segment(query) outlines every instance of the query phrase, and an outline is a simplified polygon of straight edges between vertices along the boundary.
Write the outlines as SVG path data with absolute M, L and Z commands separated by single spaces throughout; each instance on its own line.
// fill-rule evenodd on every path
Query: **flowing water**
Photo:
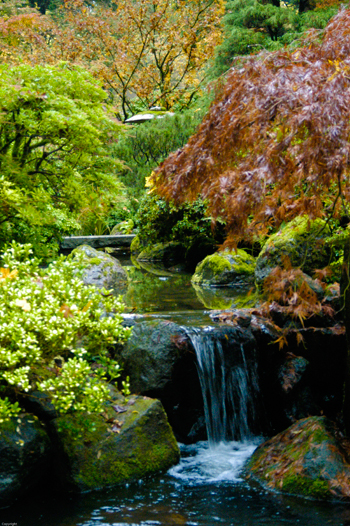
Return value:
M 0 511 L 0 525 L 13 524 L 17 526 L 201 526 L 350 526 L 350 505 L 321 503 L 268 493 L 252 481 L 246 480 L 244 473 L 244 466 L 262 438 L 254 436 L 252 430 L 256 425 L 255 405 L 259 395 L 256 371 L 247 358 L 244 348 L 240 347 L 235 367 L 226 368 L 224 352 L 219 340 L 214 338 L 207 309 L 217 308 L 204 303 L 198 291 L 191 290 L 188 278 L 181 290 L 178 277 L 160 276 L 156 279 L 152 276 L 158 294 L 153 294 L 148 290 L 153 302 L 153 308 L 139 306 L 143 302 L 142 289 L 146 290 L 143 276 L 140 289 L 129 290 L 126 299 L 130 311 L 137 309 L 142 320 L 146 316 L 166 317 L 188 326 L 187 331 L 196 352 L 209 440 L 192 445 L 181 445 L 181 462 L 166 473 L 157 477 L 105 491 L 77 496 L 52 495 L 52 490 L 43 488 L 10 508 Z M 225 301 L 234 307 L 237 297 L 233 291 L 221 291 Z M 157 295 L 161 298 L 161 306 L 154 300 Z M 217 305 L 217 295 L 213 304 Z M 166 284 L 165 289 L 160 286 Z

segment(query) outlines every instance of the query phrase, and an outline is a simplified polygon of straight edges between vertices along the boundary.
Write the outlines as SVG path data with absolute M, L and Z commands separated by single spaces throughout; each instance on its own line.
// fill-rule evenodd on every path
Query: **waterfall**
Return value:
M 240 338 L 235 339 L 236 330 L 224 331 L 216 330 L 212 327 L 204 328 L 186 328 L 186 332 L 196 352 L 198 373 L 202 392 L 206 425 L 209 443 L 214 444 L 222 441 L 235 440 L 243 441 L 253 436 L 252 430 L 256 425 L 257 416 L 255 408 L 259 389 L 258 385 L 256 360 L 252 356 L 251 346 L 248 345 L 249 360 L 247 359 L 244 341 Z

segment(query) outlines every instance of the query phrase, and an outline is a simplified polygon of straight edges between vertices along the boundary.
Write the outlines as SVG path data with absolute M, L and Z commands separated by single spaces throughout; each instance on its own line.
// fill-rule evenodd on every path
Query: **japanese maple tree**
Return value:
M 199 129 L 184 148 L 171 155 L 156 171 L 153 180 L 159 194 L 177 202 L 193 199 L 199 194 L 208 200 L 211 216 L 222 217 L 227 221 L 227 244 L 235 246 L 241 240 L 250 242 L 258 235 L 265 235 L 272 224 L 274 228 L 300 215 L 307 214 L 311 217 L 348 219 L 350 200 L 350 9 L 343 9 L 331 20 L 324 33 L 322 41 L 315 39 L 313 44 L 293 52 L 284 50 L 247 59 L 243 66 L 233 67 L 228 78 Z M 343 289 L 347 334 L 350 335 L 350 289 L 349 285 L 350 245 L 348 228 L 339 237 L 344 248 Z M 347 428 L 350 432 L 350 374 L 346 383 Z

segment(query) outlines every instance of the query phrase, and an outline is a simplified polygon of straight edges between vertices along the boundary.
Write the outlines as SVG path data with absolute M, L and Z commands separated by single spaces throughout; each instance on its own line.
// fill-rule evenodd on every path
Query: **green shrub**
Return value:
M 71 411 L 101 411 L 108 394 L 107 382 L 120 376 L 120 368 L 113 356 L 114 343 L 125 341 L 130 336 L 130 329 L 123 328 L 121 314 L 123 307 L 121 301 L 90 286 L 85 286 L 79 277 L 80 267 L 62 257 L 45 270 L 40 268 L 37 258 L 30 259 L 31 253 L 30 245 L 21 246 L 14 243 L 3 255 L 0 271 L 0 382 L 0 423 L 20 411 L 15 396 L 37 389 L 48 394 L 59 413 Z
M 224 226 L 223 222 L 218 221 L 217 227 L 213 232 L 211 217 L 207 215 L 207 208 L 205 202 L 199 198 L 192 203 L 188 203 L 178 206 L 167 202 L 155 194 L 149 192 L 143 199 L 135 219 L 138 229 L 140 240 L 146 244 L 152 244 L 161 242 L 176 241 L 180 243 L 185 248 L 186 254 L 185 259 L 192 266 L 209 254 L 216 251 L 218 245 L 222 243 L 224 239 Z
M 155 167 L 159 165 L 171 152 L 181 148 L 195 131 L 197 126 L 200 122 L 204 112 L 199 108 L 198 111 L 188 112 L 182 115 L 166 116 L 160 119 L 155 119 L 135 126 L 130 130 L 129 135 L 119 139 L 113 150 L 113 155 L 125 163 L 125 168 L 118 173 L 119 179 L 127 186 L 128 195 L 134 199 L 134 209 L 138 208 L 137 200 L 144 194 L 145 184 L 145 178 L 149 176 Z

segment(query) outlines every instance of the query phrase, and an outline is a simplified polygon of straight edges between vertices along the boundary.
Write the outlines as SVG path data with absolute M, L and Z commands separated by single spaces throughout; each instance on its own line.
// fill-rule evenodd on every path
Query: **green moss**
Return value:
M 304 497 L 313 498 L 320 500 L 324 500 L 329 498 L 330 494 L 328 483 L 326 481 L 318 479 L 314 480 L 304 477 L 299 474 L 295 475 L 289 475 L 283 479 L 283 483 L 282 490 L 287 493 L 304 496 Z
M 142 397 L 131 397 L 134 403 L 130 406 L 125 405 L 125 401 L 118 399 L 118 405 L 124 405 L 128 411 L 116 414 L 112 405 L 106 408 L 105 416 L 84 414 L 68 415 L 56 420 L 55 425 L 60 443 L 66 460 L 66 473 L 72 486 L 81 490 L 94 489 L 109 486 L 130 480 L 135 480 L 168 468 L 179 460 L 179 449 L 160 402 Z M 118 423 L 119 429 L 112 429 Z
M 136 235 L 133 239 L 130 246 L 130 250 L 132 255 L 137 255 L 142 249 L 143 248 L 141 244 L 140 237 L 139 235 Z
M 307 215 L 298 217 L 283 227 L 276 233 L 269 237 L 262 249 L 257 259 L 256 274 L 257 281 L 260 283 L 270 274 L 271 270 L 277 266 L 284 267 L 286 257 L 293 267 L 300 267 L 306 273 L 312 275 L 315 268 L 322 268 L 330 264 L 332 257 L 332 253 L 329 247 L 325 244 L 325 240 L 329 233 L 329 229 L 324 220 L 318 219 L 311 221 Z
M 216 253 L 206 257 L 202 262 L 197 265 L 195 273 L 191 281 L 196 284 L 201 284 L 205 286 L 236 285 L 244 284 L 244 282 L 252 281 L 254 275 L 255 265 L 255 258 L 251 256 L 242 249 L 235 251 L 227 251 Z

